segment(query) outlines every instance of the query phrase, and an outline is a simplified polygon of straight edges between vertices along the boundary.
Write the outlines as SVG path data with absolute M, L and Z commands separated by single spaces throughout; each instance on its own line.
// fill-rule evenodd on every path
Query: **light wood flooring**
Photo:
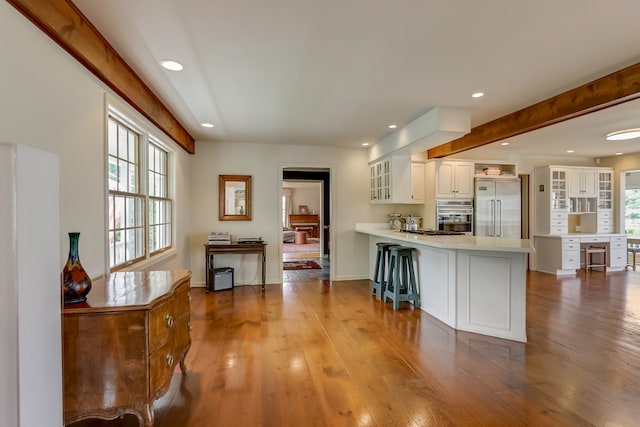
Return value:
M 206 294 L 201 288 L 192 290 L 192 346 L 186 360 L 188 371 L 184 377 L 177 369 L 169 392 L 156 402 L 156 427 L 261 426 L 632 426 L 640 425 L 640 272 L 601 273 L 563 278 L 537 272 L 528 273 L 527 308 L 527 344 L 455 331 L 404 302 L 398 312 L 369 294 L 369 281 L 330 282 L 326 280 L 291 281 L 281 285 L 267 285 L 264 295 L 257 286 Z M 74 426 L 137 426 L 135 417 L 107 422 L 81 422 Z

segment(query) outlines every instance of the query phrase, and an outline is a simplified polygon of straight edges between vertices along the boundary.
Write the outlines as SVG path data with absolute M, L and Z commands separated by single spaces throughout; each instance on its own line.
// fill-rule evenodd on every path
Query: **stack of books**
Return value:
M 208 237 L 208 243 L 209 245 L 220 244 L 230 244 L 231 242 L 230 234 L 227 232 L 211 232 Z
M 483 172 L 486 174 L 484 175 L 493 176 L 497 176 L 502 174 L 502 172 L 499 167 L 493 166 L 485 168 L 484 167 Z

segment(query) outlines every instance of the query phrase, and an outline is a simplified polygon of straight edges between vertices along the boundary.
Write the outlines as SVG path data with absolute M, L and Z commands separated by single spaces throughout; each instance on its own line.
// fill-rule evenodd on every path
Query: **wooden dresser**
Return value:
M 136 414 L 141 426 L 149 427 L 154 425 L 153 401 L 168 390 L 175 365 L 179 361 L 182 372 L 187 373 L 184 360 L 191 343 L 190 334 L 190 270 L 172 271 L 124 272 L 112 273 L 105 279 L 95 281 L 86 303 L 65 305 L 63 311 L 63 344 L 64 416 L 65 424 L 88 418 L 113 419 L 127 413 Z

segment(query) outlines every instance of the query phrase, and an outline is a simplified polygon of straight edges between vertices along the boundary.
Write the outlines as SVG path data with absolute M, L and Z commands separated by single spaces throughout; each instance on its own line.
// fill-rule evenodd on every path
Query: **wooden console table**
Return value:
M 263 292 L 265 289 L 266 265 L 266 260 L 265 251 L 267 243 L 263 242 L 261 243 L 240 243 L 218 244 L 205 244 L 205 266 L 206 288 L 210 288 L 212 278 L 210 273 L 214 266 L 214 256 L 218 254 L 258 254 L 261 258 L 262 265 L 261 266 L 261 288 Z
M 154 423 L 153 401 L 168 390 L 176 362 L 179 362 L 183 375 L 186 373 L 185 358 L 191 344 L 190 333 L 190 270 L 172 271 L 126 272 L 111 273 L 107 278 L 94 281 L 86 302 L 63 306 L 63 400 L 65 425 L 87 418 L 114 419 L 128 413 L 136 414 L 140 426 L 151 427 Z

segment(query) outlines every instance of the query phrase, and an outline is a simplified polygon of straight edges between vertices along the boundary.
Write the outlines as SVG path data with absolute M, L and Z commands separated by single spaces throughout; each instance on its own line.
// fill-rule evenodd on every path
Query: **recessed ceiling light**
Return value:
M 388 126 L 390 129 L 394 129 L 398 127 L 397 126 L 396 124 L 392 124 Z
M 361 144 L 363 145 L 362 146 L 366 147 L 369 146 L 369 143 L 365 142 Z
M 622 155 L 625 153 L 621 152 L 616 152 L 615 155 L 619 156 L 617 155 Z
M 485 95 L 484 94 L 483 92 L 475 92 L 477 93 L 473 93 L 472 96 L 474 98 L 479 98 Z
M 160 65 L 164 68 L 173 71 L 180 71 L 184 68 L 182 64 L 174 60 L 162 60 L 161 62 L 160 60 Z
M 623 140 L 632 139 L 640 137 L 640 128 L 634 128 L 630 129 L 622 130 L 610 133 L 606 135 L 606 140 Z
M 509 144 L 509 142 L 502 142 L 501 145 L 504 146 L 508 146 Z
M 567 153 L 574 153 L 574 150 L 566 150 Z
M 202 123 L 201 126 L 207 128 L 213 128 L 214 126 L 213 124 L 209 123 Z

